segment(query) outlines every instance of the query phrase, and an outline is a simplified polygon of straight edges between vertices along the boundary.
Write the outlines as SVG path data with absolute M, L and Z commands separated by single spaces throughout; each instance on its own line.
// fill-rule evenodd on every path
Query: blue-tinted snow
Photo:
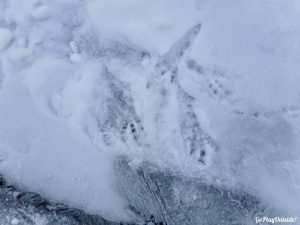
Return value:
M 125 155 L 131 161 L 130 166 L 138 170 L 143 162 L 154 164 L 163 171 L 172 171 L 185 184 L 193 179 L 235 190 L 242 190 L 252 194 L 262 202 L 286 215 L 299 215 L 300 185 L 299 141 L 300 129 L 299 109 L 300 63 L 300 24 L 299 19 L 300 5 L 297 0 L 234 1 L 202 0 L 156 0 L 149 2 L 145 0 L 112 1 L 106 0 L 25 1 L 17 0 L 0 0 L 0 172 L 9 182 L 26 190 L 40 193 L 46 198 L 116 221 L 129 221 L 137 217 L 129 206 L 133 189 L 122 191 L 118 187 L 127 183 L 119 177 L 131 177 L 116 170 L 116 158 Z M 174 211 L 168 209 L 167 219 Z M 143 211 L 151 210 L 140 207 Z

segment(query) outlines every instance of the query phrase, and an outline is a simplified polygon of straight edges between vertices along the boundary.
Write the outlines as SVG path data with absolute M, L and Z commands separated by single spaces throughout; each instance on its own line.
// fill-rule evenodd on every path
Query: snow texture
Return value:
M 299 0 L 259 0 L 248 1 L 190 0 L 130 0 L 126 1 L 116 0 L 0 0 L 0 172 L 7 182 L 0 187 L 0 224 L 156 224 L 255 224 L 255 216 L 300 216 L 300 75 L 300 39 Z M 41 209 L 39 203 L 55 208 L 55 210 Z M 56 210 L 61 202 L 64 210 Z M 19 191 L 24 197 L 20 204 Z

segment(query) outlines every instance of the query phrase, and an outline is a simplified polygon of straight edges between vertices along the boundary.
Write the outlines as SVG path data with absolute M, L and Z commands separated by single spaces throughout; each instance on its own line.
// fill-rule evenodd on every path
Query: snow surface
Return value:
M 0 50 L 3 50 L 9 43 L 12 38 L 12 34 L 11 34 L 10 30 L 9 30 L 5 28 L 0 28 Z
M 150 2 L 145 0 L 110 1 L 106 0 L 64 0 L 42 1 L 34 0 L 0 0 L 0 171 L 10 182 L 48 197 L 102 216 L 111 220 L 128 220 L 132 218 L 125 201 L 116 188 L 118 182 L 113 165 L 116 156 L 125 155 L 131 158 L 135 165 L 147 160 L 163 168 L 168 168 L 189 177 L 202 177 L 213 183 L 220 183 L 229 187 L 241 187 L 255 194 L 265 201 L 289 215 L 299 215 L 300 189 L 300 137 L 300 75 L 300 3 L 296 0 L 255 0 L 251 1 L 187 0 L 154 0 Z

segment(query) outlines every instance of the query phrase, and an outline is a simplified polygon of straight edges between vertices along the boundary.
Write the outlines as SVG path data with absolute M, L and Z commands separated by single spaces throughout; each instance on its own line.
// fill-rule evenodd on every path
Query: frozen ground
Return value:
M 94 215 L 104 221 L 142 223 L 153 218 L 157 221 L 170 224 L 255 224 L 255 215 L 300 216 L 300 107 L 300 3 L 296 0 L 255 0 L 251 1 L 235 0 L 228 1 L 212 0 L 154 0 L 150 2 L 145 0 L 110 1 L 106 0 L 0 0 L 0 171 L 7 183 L 22 191 L 38 193 L 54 205 L 60 203 L 79 210 L 83 216 Z M 38 213 L 39 217 L 49 216 L 50 220 L 34 222 L 31 212 L 18 203 L 15 195 L 5 204 L 1 203 L 0 222 L 5 223 L 49 224 L 64 220 L 56 217 L 56 211 Z M 32 219 L 22 221 L 17 215 L 20 207 L 27 217 Z M 6 186 L 1 189 L 1 199 L 6 199 Z M 90 224 L 78 219 L 73 223 Z

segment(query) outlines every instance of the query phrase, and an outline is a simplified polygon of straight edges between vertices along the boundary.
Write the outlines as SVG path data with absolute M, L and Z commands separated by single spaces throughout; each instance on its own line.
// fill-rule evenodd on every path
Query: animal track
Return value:
M 199 85 L 200 83 L 202 87 L 201 89 L 211 97 L 215 99 L 222 100 L 230 98 L 233 94 L 233 91 L 231 87 L 230 81 L 231 81 L 230 76 L 220 69 L 214 67 L 205 67 L 201 66 L 191 59 L 190 59 L 186 61 L 186 65 L 189 71 L 190 70 L 199 75 L 198 77 L 197 75 L 197 81 L 199 78 Z
M 105 80 L 108 84 L 108 88 L 109 94 L 97 93 L 96 99 L 102 97 L 103 99 L 96 104 L 105 105 L 105 108 L 98 109 L 94 116 L 97 122 L 97 126 L 100 131 L 100 133 L 105 144 L 110 146 L 114 144 L 116 141 L 120 140 L 124 142 L 128 141 L 128 135 L 131 135 L 133 140 L 138 144 L 140 144 L 140 138 L 143 132 L 143 127 L 140 120 L 135 111 L 133 100 L 130 94 L 129 87 L 124 83 L 119 80 L 114 76 L 110 72 L 106 67 L 102 75 Z
M 186 147 L 189 151 L 189 154 L 195 158 L 196 160 L 206 166 L 208 161 L 212 151 L 217 151 L 217 145 L 213 139 L 205 132 L 202 129 L 195 113 L 192 106 L 192 102 L 193 98 L 186 93 L 181 89 L 179 88 L 178 94 L 179 96 L 180 108 L 181 112 L 180 117 L 180 121 L 181 133 L 185 142 Z

